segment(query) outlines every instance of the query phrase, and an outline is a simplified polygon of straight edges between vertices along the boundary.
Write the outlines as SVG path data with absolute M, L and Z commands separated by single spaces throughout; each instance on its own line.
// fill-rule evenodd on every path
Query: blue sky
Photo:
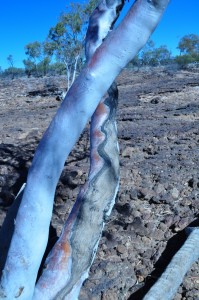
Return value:
M 23 67 L 22 61 L 25 57 L 24 46 L 29 43 L 37 40 L 41 42 L 45 39 L 51 26 L 55 25 L 60 14 L 71 1 L 61 0 L 17 0 L 0 0 L 0 35 L 1 39 L 0 48 L 0 65 L 3 69 L 8 67 L 7 58 L 9 54 L 12 54 L 15 62 L 15 67 Z M 176 49 L 179 39 L 186 34 L 192 33 L 199 34 L 199 24 L 198 20 L 199 6 L 199 0 L 171 0 L 171 2 L 152 38 L 156 46 L 167 45 L 174 55 L 178 54 L 178 50 Z

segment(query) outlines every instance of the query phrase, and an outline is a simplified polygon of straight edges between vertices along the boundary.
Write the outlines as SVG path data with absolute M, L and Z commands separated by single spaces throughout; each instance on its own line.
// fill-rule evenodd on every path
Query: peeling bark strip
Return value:
M 169 1 L 170 0 L 137 0 L 124 19 L 115 31 L 112 31 L 102 44 L 96 51 L 69 90 L 62 104 L 45 133 L 37 149 L 30 169 L 28 175 L 27 182 L 16 220 L 15 229 L 9 250 L 1 282 L 1 292 L 9 300 L 17 298 L 25 300 L 32 299 L 36 279 L 38 270 L 47 244 L 50 220 L 51 220 L 55 189 L 66 159 L 69 153 L 83 130 L 88 120 L 92 115 L 103 96 L 109 88 L 116 77 L 126 65 L 137 53 L 145 44 L 157 25 Z
M 89 24 L 88 29 L 86 35 L 86 39 L 85 52 L 87 61 L 91 58 L 93 54 L 107 36 L 110 31 L 117 20 L 122 9 L 124 5 L 124 0 L 102 0 L 99 4 L 94 10 L 89 20 Z
M 101 235 L 106 215 L 110 212 L 114 203 L 119 184 L 119 158 L 115 117 L 115 113 L 118 100 L 118 91 L 115 83 L 109 90 L 109 97 L 99 104 L 92 118 L 91 125 L 91 143 L 90 166 L 89 177 L 87 182 L 81 190 L 75 204 L 63 230 L 60 238 L 52 250 L 46 261 L 44 271 L 35 289 L 33 299 L 77 299 L 83 282 L 88 277 L 88 273 L 96 252 Z M 91 58 L 96 49 L 102 42 L 119 13 L 113 5 L 109 8 L 103 0 L 95 10 L 90 19 L 86 39 L 86 55 L 87 61 Z M 109 194 L 104 188 L 108 181 L 110 185 Z M 102 175 L 105 171 L 105 174 L 113 173 L 113 178 Z M 109 145 L 107 154 L 105 150 L 106 145 Z M 93 44 L 93 39 L 98 43 Z M 106 28 L 103 27 L 105 21 Z M 100 182 L 97 178 L 100 177 Z
M 193 263 L 199 259 L 199 228 L 193 228 L 189 236 L 181 248 L 174 256 L 166 269 L 159 279 L 152 287 L 143 299 L 144 300 L 172 300 L 177 292 L 178 288 L 182 282 L 185 275 L 188 271 Z
M 106 218 L 108 217 L 115 202 L 115 199 L 119 184 L 119 149 L 117 139 L 117 132 L 115 120 L 115 116 L 118 99 L 117 85 L 113 85 L 108 92 L 109 96 L 105 99 L 104 103 L 100 103 L 92 119 L 91 126 L 91 165 L 88 180 L 79 193 L 78 197 L 60 237 L 58 241 L 47 258 L 44 271 L 36 286 L 33 300 L 56 299 L 77 299 L 81 287 L 84 280 L 88 277 L 88 273 L 96 252 Z

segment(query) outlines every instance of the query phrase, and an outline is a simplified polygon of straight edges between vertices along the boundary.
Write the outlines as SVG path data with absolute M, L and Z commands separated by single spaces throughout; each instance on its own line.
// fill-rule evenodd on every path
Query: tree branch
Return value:
M 60 237 L 46 261 L 44 270 L 42 275 L 38 282 L 33 299 L 35 300 L 44 299 L 77 299 L 82 284 L 88 276 L 88 272 L 94 258 L 104 224 L 114 204 L 119 182 L 119 157 L 117 139 L 117 133 L 115 121 L 115 117 L 118 93 L 116 85 L 109 90 L 109 95 L 104 102 L 99 105 L 91 121 L 91 165 L 88 180 L 81 190 Z
M 91 141 L 90 168 L 89 177 L 87 182 L 81 190 L 79 194 L 74 207 L 67 221 L 60 238 L 52 250 L 46 261 L 44 271 L 37 284 L 34 295 L 34 300 L 43 299 L 45 294 L 45 299 L 77 299 L 82 284 L 87 277 L 90 267 L 95 256 L 107 213 L 110 214 L 111 209 L 114 204 L 119 184 L 119 158 L 115 117 L 118 98 L 118 92 L 116 84 L 113 84 L 108 92 L 109 96 L 104 98 L 97 108 L 92 117 L 90 137 Z M 87 44 L 91 45 L 93 37 L 98 42 L 98 46 L 104 40 L 98 34 L 101 29 L 101 25 L 106 20 L 107 30 L 102 37 L 109 32 L 108 28 L 112 25 L 113 19 L 103 17 L 105 14 L 109 17 L 108 10 L 112 12 L 113 8 L 104 7 L 100 3 L 91 16 L 87 32 L 85 49 L 88 49 Z M 95 45 L 92 45 L 92 51 L 87 51 L 87 61 L 90 59 L 96 49 Z M 97 27 L 96 36 L 89 34 L 94 23 Z M 95 12 L 102 8 L 102 13 L 95 14 Z M 119 9 L 115 14 L 115 19 L 119 13 Z
M 166 269 L 159 279 L 152 287 L 146 295 L 143 300 L 172 300 L 176 293 L 178 288 L 182 282 L 185 275 L 188 271 L 193 263 L 198 260 L 199 256 L 199 228 L 193 228 L 189 236 L 181 248 L 174 256 Z
M 116 30 L 111 32 L 108 37 L 96 51 L 71 87 L 61 106 L 44 135 L 37 149 L 30 169 L 28 175 L 27 182 L 16 220 L 15 229 L 4 270 L 1 282 L 1 293 L 9 299 L 13 299 L 17 297 L 21 299 L 31 299 L 34 289 L 37 274 L 48 239 L 49 224 L 51 219 L 55 189 L 66 159 L 71 150 L 89 119 L 95 110 L 101 98 L 106 92 L 116 77 L 125 66 L 137 53 L 144 45 L 158 23 L 163 12 L 170 0 L 137 0 L 123 21 Z

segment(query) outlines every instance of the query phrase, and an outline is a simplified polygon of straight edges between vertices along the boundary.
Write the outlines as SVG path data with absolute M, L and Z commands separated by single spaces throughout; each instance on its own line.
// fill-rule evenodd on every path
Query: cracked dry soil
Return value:
M 157 69 L 135 72 L 128 69 L 124 70 L 117 80 L 119 89 L 119 106 L 117 115 L 120 150 L 121 177 L 120 188 L 112 213 L 103 233 L 95 260 L 91 268 L 89 277 L 84 284 L 79 299 L 104 300 L 141 300 L 149 288 L 156 280 L 169 262 L 171 258 L 185 241 L 186 237 L 184 229 L 188 226 L 199 226 L 199 220 L 199 174 L 198 170 L 199 156 L 199 70 L 171 70 Z M 21 186 L 26 180 L 27 173 L 36 147 L 45 130 L 60 104 L 56 99 L 60 91 L 64 90 L 65 82 L 65 77 L 48 77 L 37 79 L 33 78 L 29 79 L 0 80 L 0 126 L 1 130 L 0 143 L 0 222 L 1 225 L 8 209 Z M 69 157 L 65 166 L 57 188 L 50 233 L 50 243 L 54 242 L 59 234 L 79 190 L 79 186 L 85 182 L 89 167 L 89 128 L 88 125 Z M 199 299 L 199 275 L 198 262 L 196 262 L 189 271 L 183 281 L 174 300 L 194 300 Z

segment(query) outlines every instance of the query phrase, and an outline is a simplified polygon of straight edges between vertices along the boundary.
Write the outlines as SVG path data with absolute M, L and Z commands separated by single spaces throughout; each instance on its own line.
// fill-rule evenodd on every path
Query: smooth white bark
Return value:
M 182 247 L 180 249 L 174 256 L 164 272 L 158 280 L 152 287 L 146 295 L 143 300 L 172 300 L 177 292 L 178 288 L 182 282 L 185 275 L 191 267 L 192 264 L 199 259 L 199 228 L 193 228 L 193 229 L 189 236 Z
M 91 145 L 89 178 L 77 197 L 75 205 L 63 229 L 61 236 L 49 255 L 45 263 L 46 267 L 36 286 L 33 298 L 34 300 L 63 299 L 77 299 L 82 285 L 88 274 L 89 269 L 94 258 L 104 223 L 104 214 L 107 214 L 106 209 L 112 207 L 114 203 L 119 184 L 119 148 L 117 144 L 117 131 L 115 121 L 115 116 L 118 99 L 118 92 L 115 83 L 109 91 L 109 96 L 105 97 L 103 102 L 99 104 L 92 117 L 90 136 Z M 108 33 L 113 22 L 117 17 L 117 6 L 122 4 L 116 0 L 110 7 L 106 6 L 106 2 L 103 0 L 94 11 L 90 18 L 86 39 L 85 47 L 87 60 L 91 58 L 96 49 L 100 44 Z M 107 168 L 109 172 L 114 172 L 115 175 L 109 183 L 111 193 L 107 193 L 107 191 L 104 187 L 104 183 L 95 191 L 97 187 L 97 177 L 101 175 L 106 183 L 112 177 L 106 178 L 103 174 Z M 88 231 L 87 224 L 91 218 L 93 225 Z M 75 236 L 81 237 L 82 243 L 78 241 L 74 242 Z M 110 144 L 111 140 L 111 147 L 109 146 L 108 152 L 105 151 L 106 144 Z M 101 26 L 103 20 L 106 24 L 106 31 Z M 81 226 L 77 225 L 78 219 L 82 219 Z M 78 272 L 75 271 L 77 263 L 79 265 Z M 87 213 L 84 212 L 83 206 L 87 207 Z M 93 24 L 95 27 L 95 36 L 93 33 Z M 105 165 L 108 158 L 109 164 Z M 103 35 L 98 33 L 103 31 Z M 73 258 L 73 253 L 77 254 Z M 104 194 L 106 195 L 103 203 Z M 104 103 L 108 101 L 108 105 Z M 94 190 L 92 186 L 96 186 Z
M 5 295 L 10 300 L 16 298 L 29 300 L 32 298 L 36 277 L 47 242 L 49 227 L 52 211 L 55 189 L 66 159 L 86 124 L 87 120 L 91 117 L 100 100 L 116 77 L 125 66 L 137 53 L 142 48 L 157 25 L 163 12 L 170 0 L 137 0 L 119 27 L 109 35 L 109 36 L 96 51 L 85 68 L 82 71 L 68 92 L 61 106 L 44 135 L 36 151 L 31 168 L 30 168 L 22 200 L 16 220 L 15 230 L 9 251 L 1 282 L 1 295 Z

